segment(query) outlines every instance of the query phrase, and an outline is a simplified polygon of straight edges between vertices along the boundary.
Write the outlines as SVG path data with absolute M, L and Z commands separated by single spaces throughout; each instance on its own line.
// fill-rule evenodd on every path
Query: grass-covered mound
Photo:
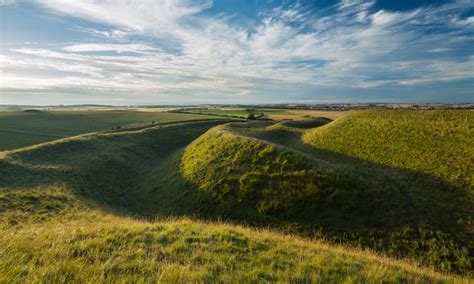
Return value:
M 439 177 L 457 185 L 474 190 L 474 111 L 417 111 L 375 110 L 355 113 L 348 115 L 325 127 L 316 129 L 305 134 L 303 140 L 316 148 L 338 153 L 384 165 L 411 170 Z
M 242 211 L 243 217 L 253 219 L 258 213 L 300 218 L 305 215 L 315 214 L 317 212 L 307 212 L 318 205 L 339 207 L 338 199 L 350 198 L 353 187 L 357 186 L 353 181 L 331 169 L 311 167 L 312 161 L 288 151 L 283 147 L 260 140 L 236 134 L 233 129 L 242 126 L 238 125 L 228 125 L 212 129 L 195 141 L 187 148 L 183 158 L 183 175 L 199 185 L 201 189 L 211 194 L 221 205 L 220 209 L 227 214 L 236 215 Z M 303 200 L 308 206 L 302 206 Z M 340 192 L 335 194 L 336 187 Z
M 185 147 L 209 128 L 226 122 L 228 120 L 211 120 L 207 121 L 187 122 L 160 125 L 139 130 L 89 134 L 68 138 L 7 152 L 3 152 L 0 157 L 0 187 L 29 188 L 59 186 L 66 187 L 85 200 L 89 200 L 103 207 L 109 207 L 118 212 L 146 217 L 153 217 L 157 214 L 196 212 L 201 208 L 199 192 L 194 195 L 192 188 L 186 187 L 180 173 L 180 156 Z M 176 189 L 173 193 L 169 188 Z
M 223 217 L 213 210 L 215 203 L 212 198 L 187 183 L 181 175 L 180 166 L 182 152 L 186 146 L 208 129 L 225 121 L 208 121 L 156 126 L 138 130 L 83 135 L 9 152 L 2 152 L 0 159 L 0 282 L 90 282 L 251 282 L 272 281 L 295 282 L 361 282 L 385 280 L 400 281 L 454 280 L 427 269 L 421 269 L 410 263 L 396 261 L 374 254 L 278 234 L 273 232 L 247 229 L 238 226 L 185 220 L 146 221 L 157 215 L 168 216 L 190 215 L 207 219 Z
M 441 178 L 411 170 L 379 164 L 311 146 L 303 142 L 302 137 L 319 130 L 307 130 L 261 122 L 244 124 L 240 123 L 216 127 L 197 139 L 187 148 L 183 157 L 183 175 L 213 197 L 222 215 L 256 224 L 263 224 L 301 233 L 378 250 L 395 257 L 409 258 L 444 271 L 454 271 L 467 274 L 472 273 L 473 255 L 474 246 L 472 241 L 474 208 L 472 197 L 464 187 Z M 331 124 L 320 129 L 329 129 Z

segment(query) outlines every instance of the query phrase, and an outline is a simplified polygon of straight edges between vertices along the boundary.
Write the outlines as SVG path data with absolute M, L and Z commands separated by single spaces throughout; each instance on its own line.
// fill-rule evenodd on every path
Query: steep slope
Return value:
M 308 132 L 302 137 L 305 142 L 321 150 L 325 150 L 393 167 L 408 169 L 438 177 L 457 185 L 469 188 L 474 190 L 474 111 L 434 111 L 416 112 L 412 111 L 377 110 L 353 113 L 325 127 Z
M 210 194 L 217 203 L 221 214 L 229 217 L 310 235 L 378 250 L 395 257 L 409 258 L 425 265 L 431 265 L 443 271 L 454 271 L 471 274 L 474 253 L 473 234 L 474 201 L 463 183 L 453 183 L 446 179 L 407 168 L 393 167 L 323 149 L 304 143 L 308 136 L 332 128 L 332 124 L 309 130 L 264 122 L 223 125 L 210 130 L 187 147 L 183 157 L 183 175 L 205 192 Z M 455 176 L 464 165 L 457 165 L 447 176 Z M 369 112 L 370 116 L 387 116 L 384 112 Z M 388 131 L 398 131 L 393 127 L 388 127 Z M 445 146 L 445 151 L 449 152 L 453 148 Z M 466 167 L 472 173 L 472 164 Z M 342 124 L 344 118 L 333 125 Z M 437 126 L 442 130 L 450 126 Z M 345 139 L 351 143 L 349 135 Z M 450 155 L 456 155 L 456 149 Z M 418 148 L 425 146 L 419 143 Z M 462 162 L 456 159 L 453 163 Z
M 205 223 L 187 220 L 145 221 L 143 217 L 152 219 L 156 215 L 168 216 L 225 217 L 214 210 L 216 203 L 212 197 L 204 191 L 197 190 L 181 176 L 180 167 L 182 152 L 188 144 L 209 128 L 227 122 L 220 120 L 213 121 L 178 123 L 137 130 L 83 135 L 9 152 L 2 152 L 0 159 L 0 282 L 134 282 L 147 281 L 188 282 L 241 282 L 270 281 L 309 282 L 376 281 L 380 280 L 405 281 L 453 280 L 453 278 L 425 269 L 417 268 L 410 263 L 395 261 L 373 254 L 301 239 L 269 232 L 216 223 Z
M 174 195 L 168 196 L 174 212 L 179 212 L 179 208 L 193 212 L 199 209 L 191 204 L 183 204 L 182 195 L 191 194 L 185 201 L 198 202 L 198 196 L 191 197 L 193 190 L 187 191 L 179 169 L 179 158 L 185 146 L 211 127 L 227 122 L 229 120 L 209 120 L 161 125 L 138 130 L 90 134 L 69 138 L 8 152 L 3 152 L 0 161 L 0 186 L 10 188 L 62 186 L 71 190 L 79 197 L 120 212 L 152 218 L 155 214 L 164 214 L 164 208 L 153 203 L 171 187 L 177 188 Z

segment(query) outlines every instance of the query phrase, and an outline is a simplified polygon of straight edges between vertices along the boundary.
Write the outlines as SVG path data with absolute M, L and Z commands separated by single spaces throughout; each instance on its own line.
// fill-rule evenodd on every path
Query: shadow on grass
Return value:
M 230 120 L 203 120 L 190 122 L 167 123 L 146 129 L 136 129 L 132 132 L 121 132 L 95 135 L 45 144 L 39 147 L 12 152 L 0 160 L 0 190 L 17 190 L 35 188 L 44 188 L 63 184 L 78 197 L 116 214 L 152 219 L 157 215 L 175 216 L 185 214 L 192 214 L 195 210 L 199 212 L 198 207 L 193 205 L 195 200 L 200 200 L 200 192 L 189 188 L 180 175 L 180 155 L 187 145 L 210 128 Z M 183 194 L 187 196 L 194 194 L 193 204 L 183 203 L 181 198 Z
M 290 209 L 260 213 L 256 206 L 257 200 L 215 200 L 209 193 L 186 181 L 181 172 L 181 156 L 186 146 L 210 128 L 227 121 L 202 121 L 167 126 L 129 133 L 118 133 L 111 135 L 100 135 L 81 141 L 67 141 L 15 154 L 8 158 L 0 160 L 0 188 L 12 189 L 36 187 L 64 183 L 80 198 L 91 202 L 112 213 L 140 218 L 153 219 L 158 216 L 169 217 L 186 216 L 203 220 L 224 220 L 257 227 L 273 228 L 306 236 L 322 238 L 335 242 L 374 249 L 396 257 L 408 257 L 444 271 L 467 273 L 472 272 L 473 254 L 473 201 L 467 190 L 426 174 L 376 164 L 332 152 L 314 148 L 301 142 L 300 132 L 281 130 L 267 133 L 259 132 L 254 137 L 284 146 L 318 159 L 326 160 L 333 165 L 325 170 L 335 172 L 349 181 L 344 187 L 330 186 L 320 194 L 291 203 Z M 319 164 L 305 156 L 309 164 L 315 167 Z M 278 190 L 278 183 L 272 183 L 273 190 Z M 256 186 L 255 191 L 263 189 Z

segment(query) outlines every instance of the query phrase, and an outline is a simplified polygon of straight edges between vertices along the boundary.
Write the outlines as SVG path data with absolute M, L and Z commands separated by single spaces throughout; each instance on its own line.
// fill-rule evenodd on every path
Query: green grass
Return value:
M 284 110 L 268 109 L 260 109 L 257 111 L 273 115 L 281 115 L 285 116 L 285 115 L 289 116 L 293 116 L 296 114 L 293 112 L 288 110 Z
M 310 119 L 293 124 L 258 121 L 245 123 L 214 118 L 215 120 L 167 123 L 146 128 L 86 134 L 11 151 L 0 152 L 0 282 L 138 282 L 142 281 L 191 282 L 320 282 L 431 281 L 456 280 L 453 275 L 434 272 L 432 267 L 447 273 L 472 275 L 470 233 L 473 227 L 468 221 L 474 209 L 465 189 L 428 175 L 377 164 L 318 149 L 303 142 L 302 136 L 313 131 L 307 127 L 327 121 Z M 391 257 L 368 251 L 361 248 L 370 248 Z M 353 247 L 330 244 L 335 242 Z
M 283 120 L 291 119 L 295 120 L 299 120 L 304 119 L 308 117 L 323 117 L 328 118 L 334 120 L 339 118 L 343 116 L 349 112 L 345 111 L 335 111 L 313 110 L 291 109 L 292 110 L 270 109 L 262 109 L 261 111 L 265 113 L 265 118 L 267 118 L 278 121 Z
M 152 218 L 158 214 L 163 215 L 167 209 L 175 213 L 183 213 L 198 209 L 199 192 L 195 193 L 191 188 L 187 190 L 180 175 L 179 160 L 184 147 L 210 128 L 229 120 L 221 119 L 192 122 L 179 122 L 136 130 L 105 133 L 94 133 L 63 139 L 4 153 L 5 157 L 0 163 L 0 185 L 8 187 L 20 187 L 53 186 L 57 184 L 65 184 L 77 195 L 120 212 Z M 169 196 L 164 206 L 156 206 L 163 196 Z M 169 188 L 176 188 L 175 192 L 169 192 Z
M 474 190 L 474 146 L 473 142 L 474 132 L 474 112 L 466 111 L 433 111 L 421 112 L 388 110 L 386 111 L 370 111 L 352 114 L 339 120 L 333 124 L 309 132 L 303 137 L 304 141 L 319 149 L 327 150 L 384 165 L 412 170 L 438 177 L 457 185 L 466 187 Z
M 38 133 L 32 134 L 34 133 L 21 133 L 14 131 L 0 130 L 0 151 L 24 147 L 36 144 L 38 144 L 57 139 L 59 138 L 56 136 L 42 135 Z
M 66 137 L 91 132 L 109 130 L 118 126 L 122 127 L 135 126 L 147 124 L 168 122 L 212 118 L 207 116 L 199 115 L 171 113 L 134 111 L 124 110 L 86 110 L 84 111 L 50 111 L 30 112 L 26 111 L 16 112 L 0 112 L 0 151 L 14 149 L 36 144 L 57 139 L 59 137 Z
M 258 111 L 250 111 L 243 109 L 232 110 L 224 109 L 197 109 L 195 110 L 191 109 L 187 109 L 189 110 L 180 111 L 180 113 L 202 114 L 207 115 L 223 116 L 239 118 L 247 118 L 247 116 L 251 113 L 252 113 L 257 117 L 262 116 L 264 112 Z
M 319 118 L 315 117 L 317 118 L 309 118 L 297 120 L 293 120 L 283 121 L 278 124 L 275 125 L 278 126 L 282 126 L 295 128 L 306 129 L 319 127 L 324 125 L 327 124 L 333 120 L 326 118 Z
M 387 133 L 399 132 L 391 138 L 406 139 L 405 129 L 391 126 L 377 132 L 370 132 L 370 127 L 363 131 L 345 133 L 337 128 L 353 118 L 349 117 L 319 128 L 306 130 L 302 122 L 303 128 L 290 127 L 284 123 L 274 124 L 261 122 L 220 126 L 209 131 L 188 147 L 183 157 L 183 172 L 186 178 L 211 195 L 224 215 L 237 219 L 275 227 L 312 236 L 317 236 L 336 242 L 342 242 L 379 251 L 394 257 L 408 258 L 444 271 L 452 271 L 471 274 L 474 247 L 472 242 L 474 203 L 467 184 L 457 183 L 420 171 L 376 163 L 303 143 L 312 135 L 335 128 L 333 136 L 339 135 L 345 138 L 334 141 L 358 147 L 351 140 L 357 140 L 359 135 L 386 137 Z M 455 121 L 462 124 L 454 127 L 452 131 L 461 130 L 454 138 L 458 142 L 457 149 L 444 147 L 444 157 L 448 156 L 458 163 L 471 158 L 462 149 L 472 150 L 472 145 L 464 144 L 472 127 L 460 111 L 451 115 L 462 117 Z M 366 114 L 372 122 L 378 118 L 385 120 L 391 113 L 379 112 L 368 112 L 352 115 L 363 118 Z M 465 168 L 467 173 L 472 173 L 472 164 L 446 168 L 445 176 L 457 176 L 458 168 Z M 447 135 L 438 145 L 448 145 L 453 138 Z M 420 134 L 427 130 L 412 117 L 412 125 L 419 125 Z M 450 127 L 450 122 L 445 118 L 446 125 L 437 125 L 440 130 Z M 412 148 L 424 148 L 426 143 L 411 144 Z M 386 142 L 395 146 L 397 140 Z M 434 134 L 432 138 L 443 139 Z M 433 155 L 432 159 L 443 158 Z M 384 144 L 380 140 L 374 143 Z M 416 149 L 411 149 L 416 156 Z M 433 159 L 434 164 L 440 163 Z
M 259 231 L 218 223 L 205 223 L 183 219 L 148 222 L 112 216 L 90 209 L 58 217 L 48 221 L 18 224 L 2 231 L 0 238 L 0 282 L 18 282 L 156 282 L 179 283 L 224 282 L 231 283 L 276 281 L 285 282 L 312 282 L 316 283 L 339 282 L 362 282 L 383 280 L 392 281 L 414 281 L 453 280 L 453 278 L 373 254 L 282 235 L 266 231 Z

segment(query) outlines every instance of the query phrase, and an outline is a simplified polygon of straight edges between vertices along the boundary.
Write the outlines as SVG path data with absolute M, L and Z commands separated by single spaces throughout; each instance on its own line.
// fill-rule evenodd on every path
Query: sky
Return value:
M 279 1 L 261 0 L 0 0 L 0 104 L 29 104 L 42 105 L 65 104 L 150 105 L 169 104 L 346 103 L 451 103 L 474 102 L 474 0 L 403 0 Z

